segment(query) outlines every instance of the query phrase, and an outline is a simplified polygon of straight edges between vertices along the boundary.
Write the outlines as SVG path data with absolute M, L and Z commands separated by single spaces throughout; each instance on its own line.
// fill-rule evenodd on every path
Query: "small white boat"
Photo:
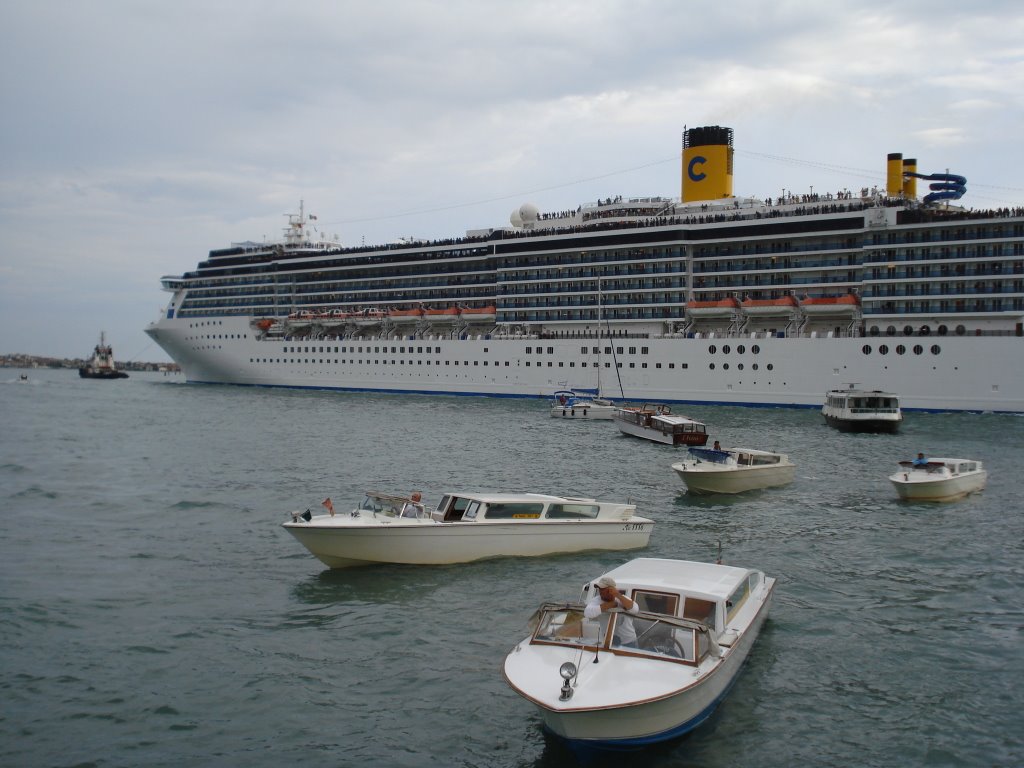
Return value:
M 711 493 L 735 494 L 757 489 L 786 485 L 794 479 L 796 465 L 785 454 L 745 448 L 733 448 L 722 450 L 703 448 L 689 448 L 691 458 L 671 465 L 681 478 L 691 494 Z
M 613 419 L 616 407 L 612 401 L 602 398 L 581 394 L 571 390 L 561 390 L 555 392 L 550 411 L 551 416 L 556 418 L 577 419 Z
M 705 424 L 685 416 L 672 414 L 670 406 L 662 404 L 645 404 L 637 407 L 628 406 L 617 408 L 613 416 L 620 431 L 626 434 L 670 445 L 704 446 L 708 439 Z
M 832 390 L 828 392 L 822 410 L 822 414 L 827 424 L 843 432 L 897 433 L 903 418 L 897 394 L 876 391 L 859 390 L 852 388 L 842 390 Z
M 383 563 L 426 564 L 452 564 L 504 556 L 535 556 L 590 550 L 627 550 L 647 547 L 654 521 L 636 515 L 636 505 L 539 494 L 446 493 L 431 514 L 415 507 L 412 499 L 371 491 L 357 508 L 346 514 L 313 515 L 309 508 L 302 513 L 294 511 L 284 527 L 317 558 L 332 569 Z
M 621 748 L 663 741 L 687 733 L 708 718 L 730 689 L 766 618 L 776 582 L 759 571 L 730 566 L 676 560 L 640 558 L 616 568 L 597 581 L 584 584 L 579 604 L 545 603 L 537 613 L 533 632 L 514 647 L 504 661 L 503 676 L 512 689 L 537 707 L 546 728 L 562 738 L 597 747 Z M 615 589 L 639 607 L 639 613 L 631 614 L 622 609 L 632 607 L 617 595 L 613 597 L 619 608 L 599 609 L 608 592 L 600 593 L 598 582 L 606 584 L 605 577 L 611 577 Z M 599 610 L 599 619 L 586 618 Z
M 912 461 L 899 461 L 900 469 L 889 478 L 901 499 L 917 501 L 953 501 L 984 488 L 987 480 L 987 472 L 980 461 L 956 458 L 933 458 L 924 463 L 916 463 Z

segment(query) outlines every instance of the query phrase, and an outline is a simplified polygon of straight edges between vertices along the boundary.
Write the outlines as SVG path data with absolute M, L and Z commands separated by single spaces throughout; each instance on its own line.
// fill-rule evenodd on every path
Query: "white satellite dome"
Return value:
M 520 206 L 518 213 L 524 223 L 531 223 L 536 221 L 539 219 L 540 213 L 539 209 L 535 204 L 527 202 Z
M 512 226 L 517 228 L 522 226 L 523 223 L 519 208 L 514 209 L 510 215 L 510 222 Z

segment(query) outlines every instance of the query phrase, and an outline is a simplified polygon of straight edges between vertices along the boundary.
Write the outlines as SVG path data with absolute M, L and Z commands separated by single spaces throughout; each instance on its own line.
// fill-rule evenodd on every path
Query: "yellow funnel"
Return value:
M 733 129 L 716 126 L 708 126 L 684 130 L 683 138 L 681 199 L 684 203 L 733 197 Z

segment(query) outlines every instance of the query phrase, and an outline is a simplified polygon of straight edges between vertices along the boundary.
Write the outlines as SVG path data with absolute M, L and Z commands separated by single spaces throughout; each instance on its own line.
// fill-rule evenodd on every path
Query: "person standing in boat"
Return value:
M 916 458 L 912 461 L 913 466 L 926 466 L 929 462 L 928 460 L 922 452 L 919 452 Z
M 720 451 L 722 450 L 721 447 L 719 440 L 715 440 L 713 446 L 713 450 Z
M 629 647 L 636 647 L 637 635 L 631 615 L 636 615 L 640 611 L 637 603 L 618 590 L 615 580 L 608 576 L 603 576 L 597 582 L 598 594 L 590 599 L 584 609 L 584 617 L 591 620 L 599 618 L 604 613 L 618 608 L 621 614 L 616 622 L 613 645 Z
M 421 500 L 421 494 L 418 490 L 412 493 L 410 500 L 405 503 L 401 515 L 402 517 L 413 518 L 423 517 L 425 514 L 425 510 Z

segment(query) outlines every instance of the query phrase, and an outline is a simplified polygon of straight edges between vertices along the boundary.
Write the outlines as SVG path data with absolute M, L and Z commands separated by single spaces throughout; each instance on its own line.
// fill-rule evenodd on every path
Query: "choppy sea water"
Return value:
M 733 691 L 710 721 L 685 739 L 593 762 L 653 766 L 1007 766 L 1024 764 L 1024 524 L 1021 509 L 1024 419 L 1010 416 L 910 414 L 896 436 L 845 435 L 827 428 L 814 410 L 688 407 L 723 444 L 784 450 L 799 464 L 792 486 L 731 499 L 690 497 L 669 466 L 682 452 L 620 435 L 612 423 L 551 420 L 542 401 L 373 395 L 183 385 L 177 378 L 148 373 L 113 382 L 81 381 L 74 372 L 32 370 L 26 384 L 8 369 L 0 373 L 0 762 L 12 766 L 564 766 L 578 758 L 544 731 L 533 708 L 504 685 L 500 665 L 541 600 L 577 598 L 582 582 L 637 555 L 712 561 L 720 543 L 725 562 L 759 568 L 780 580 L 770 618 Z M 632 501 L 656 524 L 649 549 L 636 553 L 593 553 L 437 567 L 388 566 L 329 572 L 280 527 L 290 509 L 313 507 L 329 495 L 342 510 L 369 488 L 422 492 L 429 503 L 446 490 L 532 490 Z M 897 462 L 918 452 L 983 459 L 991 475 L 985 493 L 943 506 L 900 503 L 885 479 Z

